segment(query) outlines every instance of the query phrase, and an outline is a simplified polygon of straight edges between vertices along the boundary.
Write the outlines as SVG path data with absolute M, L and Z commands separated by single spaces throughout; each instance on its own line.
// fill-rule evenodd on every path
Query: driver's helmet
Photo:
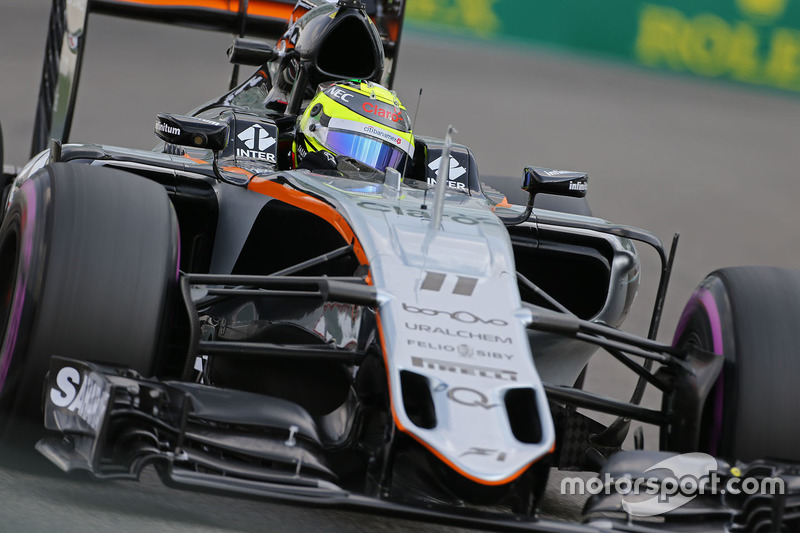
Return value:
M 414 139 L 408 114 L 394 92 L 380 85 L 366 81 L 344 81 L 321 87 L 299 120 L 299 126 L 294 148 L 295 166 L 299 166 L 309 153 L 327 151 L 338 157 L 350 157 L 381 172 L 391 167 L 402 172 L 410 167 L 414 153 Z

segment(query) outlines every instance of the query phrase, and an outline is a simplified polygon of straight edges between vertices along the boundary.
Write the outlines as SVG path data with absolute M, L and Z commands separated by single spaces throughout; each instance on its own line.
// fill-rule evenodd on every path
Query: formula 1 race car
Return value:
M 37 451 L 66 472 L 87 471 L 101 479 L 134 479 L 151 464 L 168 485 L 316 505 L 353 507 L 475 527 L 569 531 L 678 529 L 723 530 L 797 527 L 800 519 L 796 462 L 800 460 L 800 392 L 793 380 L 800 372 L 795 329 L 800 312 L 800 272 L 763 266 L 720 269 L 705 279 L 687 304 L 671 346 L 656 341 L 677 240 L 668 254 L 656 235 L 593 217 L 586 201 L 587 174 L 532 166 L 522 172 L 528 204 L 516 206 L 482 182 L 471 150 L 451 140 L 415 135 L 413 162 L 380 171 L 344 157 L 331 170 L 298 170 L 293 159 L 297 121 L 319 88 L 344 79 L 392 84 L 403 25 L 404 1 L 249 0 L 229 9 L 139 0 L 54 0 L 30 163 L 5 175 L 0 250 L 3 338 L 0 356 L 0 452 L 3 460 Z M 157 147 L 152 152 L 91 144 L 68 144 L 87 20 L 90 11 L 238 33 L 228 55 L 235 66 L 230 91 L 186 115 L 163 113 L 156 118 Z M 696 451 L 720 457 L 724 475 L 778 476 L 787 482 L 782 497 L 708 495 L 665 512 L 662 521 L 638 523 L 623 498 L 599 494 L 588 501 L 584 526 L 543 519 L 536 514 L 551 468 L 598 471 L 629 479 L 645 477 L 650 465 Z M 655 248 L 661 260 L 660 278 L 647 339 L 619 330 L 638 292 L 640 262 L 634 242 Z M 599 348 L 608 352 L 640 378 L 628 403 L 582 391 L 588 361 Z M 645 452 L 638 432 L 635 451 L 620 451 L 633 420 L 660 426 L 660 452 Z M 647 384 L 663 393 L 660 411 L 639 406 Z M 606 427 L 577 409 L 611 413 L 617 420 Z M 256 67 L 256 73 L 239 83 L 238 65 Z M 244 35 L 278 39 L 275 46 Z

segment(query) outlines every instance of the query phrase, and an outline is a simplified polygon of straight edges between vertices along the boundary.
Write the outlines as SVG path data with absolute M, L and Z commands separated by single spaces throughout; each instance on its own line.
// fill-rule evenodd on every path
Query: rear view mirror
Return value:
M 158 114 L 155 126 L 155 134 L 164 141 L 176 145 L 207 149 L 217 152 L 221 151 L 228 145 L 229 129 L 227 123 L 214 121 L 202 118 L 169 114 Z
M 588 177 L 587 173 L 542 168 L 536 167 L 526 167 L 524 171 L 522 189 L 529 193 L 532 199 L 537 193 L 544 193 L 562 196 L 581 198 L 586 196 L 588 185 Z
M 525 222 L 530 218 L 533 208 L 535 196 L 540 193 L 566 197 L 585 198 L 588 186 L 588 177 L 587 173 L 542 168 L 538 167 L 525 167 L 522 185 L 522 189 L 528 193 L 528 201 L 524 211 L 517 216 L 509 218 L 501 217 L 505 226 L 512 226 Z
M 235 64 L 251 66 L 261 66 L 270 61 L 276 59 L 279 55 L 269 44 L 263 41 L 253 39 L 237 38 L 227 52 L 228 57 L 230 62 Z

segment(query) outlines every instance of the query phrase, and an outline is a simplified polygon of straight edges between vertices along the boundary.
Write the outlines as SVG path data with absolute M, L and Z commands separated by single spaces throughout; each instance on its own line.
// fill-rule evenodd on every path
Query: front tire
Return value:
M 33 445 L 43 435 L 42 388 L 52 354 L 130 367 L 145 375 L 153 374 L 163 343 L 167 305 L 176 280 L 178 256 L 178 227 L 175 215 L 164 188 L 143 178 L 115 170 L 76 164 L 54 164 L 39 171 L 20 187 L 0 228 L 0 326 L 4 334 L 0 351 L 0 457 L 33 451 Z
M 703 408 L 697 450 L 732 460 L 752 461 L 763 457 L 794 461 L 800 460 L 800 423 L 800 386 L 800 271 L 768 267 L 737 267 L 718 270 L 707 277 L 695 291 L 683 312 L 673 342 L 678 347 L 697 346 L 725 358 L 722 373 L 713 387 Z M 667 449 L 671 449 L 668 431 L 664 436 Z

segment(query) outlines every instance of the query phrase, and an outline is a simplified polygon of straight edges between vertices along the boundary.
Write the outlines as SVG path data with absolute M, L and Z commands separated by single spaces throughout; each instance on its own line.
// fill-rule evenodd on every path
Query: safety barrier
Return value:
M 650 67 L 800 92 L 800 1 L 779 0 L 426 0 L 408 0 L 407 15 L 409 26 L 424 30 L 444 31 L 485 40 L 522 41 L 621 59 Z

